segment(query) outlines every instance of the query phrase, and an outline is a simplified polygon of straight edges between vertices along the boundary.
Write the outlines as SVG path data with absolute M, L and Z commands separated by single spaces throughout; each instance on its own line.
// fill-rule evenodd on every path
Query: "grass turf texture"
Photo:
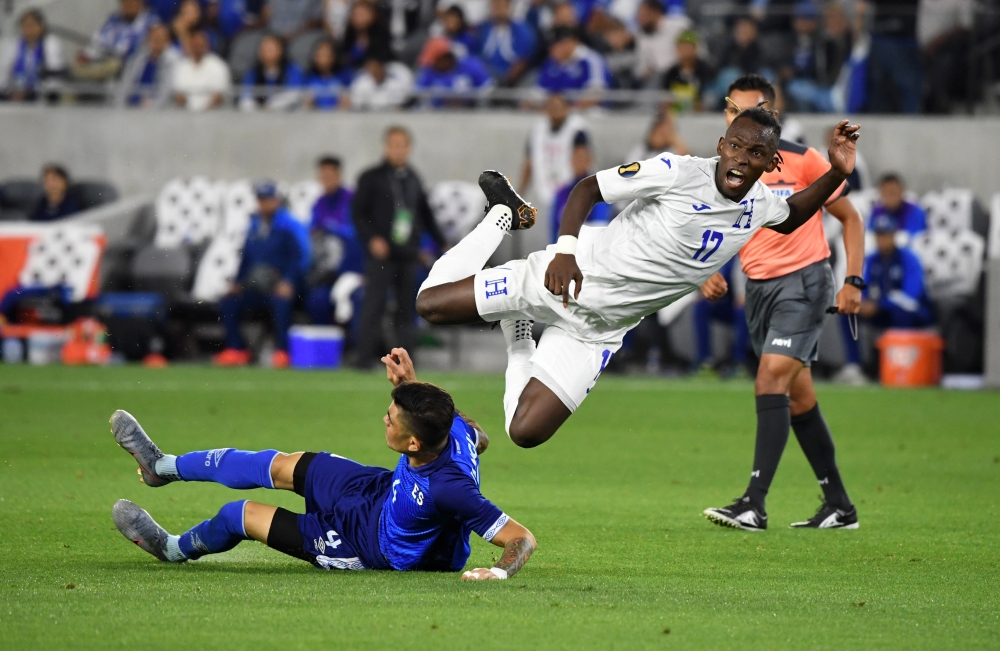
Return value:
M 1000 646 L 1000 534 L 1000 401 L 997 394 L 821 387 L 821 403 L 836 438 L 841 469 L 860 514 L 860 531 L 790 531 L 787 523 L 811 516 L 819 490 L 793 436 L 771 491 L 769 531 L 750 534 L 713 526 L 699 515 L 704 507 L 725 505 L 744 488 L 753 452 L 754 412 L 750 383 L 682 382 L 607 377 L 556 438 L 536 450 L 519 450 L 502 434 L 502 377 L 425 375 L 453 392 L 457 403 L 494 435 L 481 467 L 484 493 L 535 533 L 541 547 L 523 572 L 507 582 L 461 583 L 455 574 L 320 571 L 250 541 L 225 554 L 182 565 L 161 564 L 123 539 L 111 523 L 110 506 L 123 496 L 148 509 L 162 525 L 177 533 L 212 515 L 225 502 L 247 497 L 301 511 L 301 500 L 292 494 L 261 490 L 244 493 L 202 483 L 151 489 L 138 482 L 133 461 L 114 442 L 106 421 L 115 408 L 129 409 L 168 453 L 227 446 L 249 449 L 330 450 L 366 463 L 393 466 L 397 456 L 384 446 L 382 419 L 390 386 L 381 376 L 187 368 L 165 370 L 34 368 L 0 366 L 0 648 L 467 649 L 511 648 L 902 649 L 984 648 Z M 469 567 L 489 566 L 500 550 L 474 537 Z

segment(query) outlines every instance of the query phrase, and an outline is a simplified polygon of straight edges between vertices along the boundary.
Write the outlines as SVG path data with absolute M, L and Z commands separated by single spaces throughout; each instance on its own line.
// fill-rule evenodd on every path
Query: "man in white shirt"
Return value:
M 356 110 L 384 110 L 401 108 L 413 94 L 414 78 L 409 68 L 400 62 L 388 61 L 384 54 L 372 54 L 365 60 L 363 72 L 356 77 L 350 86 L 350 107 Z
M 222 106 L 230 92 L 232 83 L 230 71 L 226 63 L 219 57 L 210 51 L 207 34 L 202 29 L 194 29 L 190 34 L 190 55 L 174 66 L 173 83 L 174 100 L 177 105 L 192 111 L 202 111 Z
M 653 313 L 695 290 L 720 268 L 763 226 L 788 234 L 807 222 L 852 171 L 859 126 L 838 123 L 829 151 L 832 169 L 804 190 L 785 199 L 772 193 L 759 179 L 781 163 L 777 154 L 781 128 L 772 112 L 755 107 L 740 114 L 717 144 L 718 158 L 706 159 L 663 153 L 648 160 L 604 170 L 579 182 L 566 203 L 558 242 L 547 249 L 491 269 L 482 270 L 507 231 L 532 227 L 535 210 L 523 201 L 499 172 L 484 172 L 479 179 L 490 208 L 481 225 L 435 263 L 417 298 L 418 314 L 437 325 L 500 321 L 509 355 L 504 402 L 506 428 L 515 444 L 532 448 L 549 439 L 585 399 L 628 330 Z M 582 225 L 596 202 L 633 201 L 607 228 L 589 228 Z M 532 320 L 548 324 L 537 347 L 531 336 Z
M 676 43 L 681 33 L 690 28 L 692 21 L 684 14 L 664 15 L 664 8 L 659 0 L 642 0 L 637 13 L 637 30 L 635 36 L 636 60 L 634 72 L 636 79 L 644 83 L 654 81 L 658 83 L 663 74 L 677 62 Z

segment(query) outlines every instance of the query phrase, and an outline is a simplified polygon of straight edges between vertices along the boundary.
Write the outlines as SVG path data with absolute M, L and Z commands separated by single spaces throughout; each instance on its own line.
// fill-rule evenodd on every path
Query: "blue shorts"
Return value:
M 306 554 L 312 557 L 313 564 L 324 569 L 391 569 L 379 548 L 378 527 L 383 504 L 391 488 L 392 472 L 384 468 L 363 465 L 349 459 L 323 452 L 314 456 L 302 476 L 296 467 L 296 491 L 305 497 L 306 513 L 298 516 L 297 521 Z

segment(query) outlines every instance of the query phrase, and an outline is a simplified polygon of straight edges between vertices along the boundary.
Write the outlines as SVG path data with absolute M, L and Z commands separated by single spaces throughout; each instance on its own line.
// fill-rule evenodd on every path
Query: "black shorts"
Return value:
M 824 260 L 809 265 L 801 269 L 777 278 L 762 280 L 748 279 L 746 287 L 746 316 L 752 344 L 756 355 L 776 354 L 800 360 L 808 368 L 818 357 L 818 344 L 828 308 L 834 305 L 836 299 L 835 282 L 832 269 L 828 261 Z

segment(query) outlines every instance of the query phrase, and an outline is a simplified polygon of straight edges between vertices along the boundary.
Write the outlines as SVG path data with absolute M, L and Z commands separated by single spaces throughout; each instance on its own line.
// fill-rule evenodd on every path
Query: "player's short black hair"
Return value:
M 325 155 L 320 157 L 317 161 L 317 166 L 319 168 L 328 166 L 333 167 L 340 169 L 342 166 L 342 162 L 340 158 L 336 156 L 332 155 Z
M 403 423 L 407 430 L 429 449 L 437 449 L 448 437 L 455 414 L 454 401 L 446 391 L 430 383 L 413 381 L 402 383 L 393 390 L 392 397 L 397 407 L 401 411 Z
M 47 174 L 51 173 L 56 175 L 63 179 L 64 183 L 70 184 L 70 176 L 68 170 L 62 165 L 55 163 L 46 163 L 42 169 L 42 174 L 43 178 Z
M 388 141 L 390 136 L 397 133 L 403 135 L 412 145 L 412 133 L 405 127 L 397 123 L 386 128 L 383 137 L 383 141 Z
M 762 107 L 753 107 L 739 113 L 733 120 L 732 125 L 741 120 L 750 120 L 764 127 L 766 131 L 772 131 L 775 143 L 780 140 L 781 130 L 781 125 L 774 113 Z
M 740 77 L 733 81 L 729 86 L 727 91 L 727 95 L 731 95 L 733 91 L 756 91 L 760 92 L 773 108 L 776 98 L 776 92 L 774 86 L 765 78 L 757 74 L 748 74 Z
M 901 176 L 897 173 L 893 172 L 888 173 L 884 174 L 880 177 L 878 185 L 881 186 L 888 183 L 895 183 L 901 186 L 901 187 L 905 187 L 905 184 Z

